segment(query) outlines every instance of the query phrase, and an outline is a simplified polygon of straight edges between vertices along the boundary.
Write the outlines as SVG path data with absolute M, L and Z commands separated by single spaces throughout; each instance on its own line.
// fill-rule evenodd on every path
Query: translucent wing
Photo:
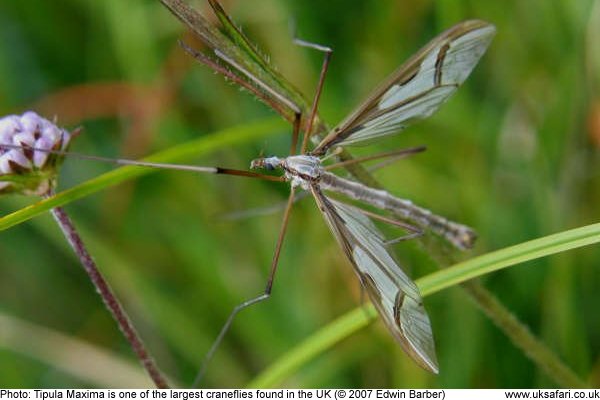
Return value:
M 428 370 L 437 373 L 438 369 L 430 321 L 424 308 L 418 288 L 402 270 L 385 248 L 383 235 L 368 218 L 351 207 L 329 199 L 323 195 L 318 187 L 312 185 L 311 189 L 318 205 L 330 229 L 352 264 L 370 298 L 390 331 L 403 348 L 419 365 Z
M 411 58 L 397 70 L 370 95 L 367 100 L 320 142 L 314 150 L 313 154 L 324 154 L 332 145 L 349 145 L 356 144 L 398 132 L 414 121 L 426 118 L 435 112 L 456 90 L 459 85 L 466 79 L 489 45 L 495 33 L 494 26 L 484 21 L 470 20 L 456 25 L 438 36 Z

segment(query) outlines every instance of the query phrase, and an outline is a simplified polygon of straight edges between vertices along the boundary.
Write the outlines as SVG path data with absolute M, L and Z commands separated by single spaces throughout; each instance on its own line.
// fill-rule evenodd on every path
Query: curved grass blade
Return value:
M 600 223 L 597 223 L 547 236 L 489 253 L 455 265 L 449 268 L 428 275 L 416 281 L 422 295 L 426 296 L 477 277 L 527 261 L 593 244 L 600 242 Z M 273 387 L 289 377 L 307 363 L 333 346 L 366 326 L 375 319 L 376 315 L 373 305 L 367 305 L 365 314 L 364 308 L 357 308 L 345 314 L 311 336 L 281 357 L 249 383 L 247 387 L 256 388 Z
M 478 257 L 462 262 L 451 267 L 428 275 L 420 279 L 418 285 L 423 295 L 428 295 L 486 274 L 521 263 L 554 254 L 593 244 L 600 242 L 600 222 L 550 235 L 518 244 L 510 247 L 488 253 Z
M 255 122 L 222 130 L 201 138 L 175 146 L 171 148 L 157 153 L 144 159 L 145 161 L 170 163 L 183 161 L 200 155 L 204 155 L 229 146 L 255 140 L 287 128 L 285 122 L 278 118 L 270 118 Z M 0 218 L 0 232 L 13 226 L 26 221 L 55 207 L 59 207 L 96 192 L 134 178 L 154 173 L 157 169 L 140 167 L 121 167 L 92 179 L 49 198 L 43 200 Z

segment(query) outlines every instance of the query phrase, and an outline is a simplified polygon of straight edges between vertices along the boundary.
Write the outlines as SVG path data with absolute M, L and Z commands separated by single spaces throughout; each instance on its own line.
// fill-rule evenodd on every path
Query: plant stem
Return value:
M 131 347 L 150 377 L 158 388 L 169 388 L 168 383 L 156 364 L 154 360 L 146 349 L 144 344 L 135 329 L 130 319 L 111 289 L 109 285 L 102 275 L 84 244 L 75 227 L 65 211 L 60 207 L 56 207 L 51 210 L 52 214 L 70 245 L 75 252 L 88 276 L 102 299 L 105 305 L 112 315 Z M 50 193 L 45 197 L 50 197 Z
M 495 325 L 509 337 L 514 345 L 519 348 L 541 369 L 560 386 L 568 388 L 585 388 L 590 387 L 583 381 L 568 367 L 541 341 L 523 324 L 491 293 L 481 285 L 478 281 L 462 283 L 462 286 L 477 306 L 493 321 Z

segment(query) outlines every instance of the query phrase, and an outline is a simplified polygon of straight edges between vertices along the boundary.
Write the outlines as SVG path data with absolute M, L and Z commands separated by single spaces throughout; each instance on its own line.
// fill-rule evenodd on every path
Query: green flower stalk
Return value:
M 78 131 L 70 133 L 32 111 L 27 111 L 22 116 L 12 115 L 0 119 L 0 194 L 13 193 L 28 195 L 42 196 L 52 190 L 56 185 L 56 178 L 58 169 L 65 155 L 54 153 L 68 150 L 71 139 L 77 135 Z

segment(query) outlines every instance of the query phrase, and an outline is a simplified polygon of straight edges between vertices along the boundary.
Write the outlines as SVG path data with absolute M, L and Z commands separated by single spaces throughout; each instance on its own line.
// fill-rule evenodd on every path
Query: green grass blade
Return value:
M 600 242 L 600 223 L 562 232 L 526 242 L 480 256 L 426 276 L 416 281 L 424 297 L 449 287 L 483 275 L 527 261 Z M 249 383 L 247 387 L 256 388 L 264 388 L 273 387 L 290 376 L 311 360 L 359 330 L 365 327 L 374 319 L 376 314 L 373 305 L 368 305 L 366 314 L 360 307 L 345 314 L 314 334 L 286 353 Z
M 270 118 L 260 121 L 226 129 L 154 154 L 144 159 L 144 161 L 167 163 L 182 162 L 193 157 L 204 155 L 229 146 L 252 141 L 279 131 L 287 127 L 284 121 L 278 118 Z M 0 218 L 0 231 L 4 230 L 26 221 L 55 207 L 61 206 L 99 191 L 137 177 L 157 172 L 155 168 L 136 167 L 128 166 L 119 168 L 99 176 L 49 198 L 41 201 Z
M 480 256 L 455 265 L 449 268 L 438 271 L 420 279 L 419 288 L 424 296 L 437 292 L 449 287 L 492 272 L 527 261 L 585 246 L 600 242 L 600 223 L 597 223 L 547 236 L 529 241 Z
M 359 307 L 343 315 L 332 322 L 306 339 L 297 346 L 285 354 L 278 360 L 260 374 L 247 385 L 248 388 L 272 388 L 289 377 L 304 365 L 314 358 L 323 353 L 336 344 L 354 333 L 367 326 L 375 319 L 377 315 L 373 306 L 369 304 L 362 308 Z

